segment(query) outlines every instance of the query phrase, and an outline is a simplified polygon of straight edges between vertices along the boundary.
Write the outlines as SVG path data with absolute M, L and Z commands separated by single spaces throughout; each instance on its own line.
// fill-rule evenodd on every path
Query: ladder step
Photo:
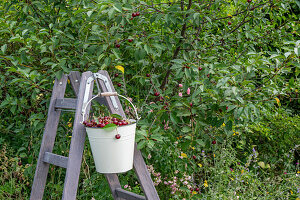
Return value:
M 44 156 L 43 161 L 44 162 L 58 166 L 63 168 L 67 168 L 68 158 L 69 157 L 66 157 L 59 155 L 48 152 L 45 152 Z
M 77 103 L 77 99 L 71 98 L 65 98 L 61 99 L 56 99 L 55 106 L 56 109 L 74 109 L 75 111 Z
M 64 98 L 62 99 L 56 99 L 55 105 L 55 109 L 71 110 L 75 110 L 77 105 L 77 99 L 71 98 Z M 97 97 L 95 100 L 101 104 L 106 105 L 106 102 L 104 97 Z
M 115 190 L 118 197 L 129 200 L 145 200 L 147 199 L 143 196 L 136 194 L 132 192 L 127 191 L 121 188 L 116 188 L 116 190 Z

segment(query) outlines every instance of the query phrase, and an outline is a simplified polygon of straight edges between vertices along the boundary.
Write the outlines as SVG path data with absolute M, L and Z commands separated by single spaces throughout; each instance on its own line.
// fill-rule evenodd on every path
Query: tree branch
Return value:
M 183 38 L 184 38 L 187 27 L 187 22 L 185 22 L 182 28 L 181 33 L 181 37 L 178 43 L 178 45 L 174 52 L 173 57 L 172 55 L 172 60 L 176 58 L 178 55 L 181 47 L 180 45 L 182 42 Z M 171 64 L 169 64 L 168 69 L 161 85 L 160 88 L 161 89 L 163 90 L 164 89 L 170 75 L 171 71 Z M 187 9 L 188 11 L 191 8 L 192 4 L 192 0 L 189 0 L 189 3 Z M 181 4 L 181 9 L 184 9 L 183 4 Z M 188 18 L 189 15 L 187 14 L 186 13 L 185 18 Z M 180 1 L 183 2 L 183 1 L 184 0 Z

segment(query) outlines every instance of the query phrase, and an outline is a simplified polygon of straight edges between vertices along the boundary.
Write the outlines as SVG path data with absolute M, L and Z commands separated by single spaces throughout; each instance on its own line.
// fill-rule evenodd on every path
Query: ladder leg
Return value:
M 32 187 L 30 199 L 33 200 L 38 200 L 43 198 L 44 191 L 46 183 L 49 167 L 48 163 L 43 162 L 43 159 L 45 152 L 52 152 L 55 140 L 58 125 L 61 112 L 60 110 L 55 110 L 55 102 L 57 98 L 62 98 L 64 97 L 67 81 L 67 76 L 63 74 L 63 77 L 59 80 L 55 80 L 55 81 L 49 107 L 47 121 L 46 123 L 42 141 L 39 156 Z
M 137 149 L 137 144 L 135 144 L 134 157 L 134 169 L 140 183 L 143 191 L 145 195 L 147 200 L 159 200 L 159 197 L 157 192 L 155 188 L 149 172 L 148 171 L 140 150 Z
M 85 141 L 86 133 L 84 125 L 80 124 L 82 117 L 81 113 L 86 83 L 87 79 L 93 74 L 90 72 L 86 72 L 82 74 L 78 95 L 76 111 L 75 115 L 74 124 L 71 142 L 68 160 L 68 168 L 67 166 L 65 181 L 62 200 L 75 200 L 76 198 L 77 191 L 81 165 L 84 146 Z M 92 95 L 93 85 L 93 81 L 91 87 L 90 86 L 89 99 Z M 86 111 L 87 115 L 89 112 L 90 106 L 88 106 Z

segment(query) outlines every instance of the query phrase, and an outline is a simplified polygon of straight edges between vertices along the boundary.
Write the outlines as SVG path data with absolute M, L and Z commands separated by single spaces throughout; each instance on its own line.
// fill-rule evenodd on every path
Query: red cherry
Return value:
M 120 48 L 120 44 L 116 44 L 115 46 L 116 48 Z
M 198 70 L 200 71 L 204 68 L 201 67 L 199 67 Z
M 118 83 L 117 86 L 120 87 L 123 85 L 120 83 Z
M 193 105 L 193 103 L 190 103 L 190 107 L 194 106 Z
M 131 17 L 130 20 L 133 20 L 133 17 Z
M 193 159 L 196 159 L 196 157 L 197 156 L 193 155 Z
M 229 25 L 233 24 L 229 21 L 228 24 Z
M 251 3 L 252 0 L 247 0 L 248 3 Z
M 155 96 L 159 96 L 161 94 L 159 92 L 155 92 L 154 94 Z
M 195 191 L 199 192 L 197 191 L 201 190 L 199 188 L 195 188 Z
M 193 188 L 190 188 L 190 191 L 193 191 Z
M 18 165 L 21 166 L 22 164 L 21 160 L 19 163 L 18 161 Z
M 139 16 L 141 14 L 138 12 L 136 12 L 136 16 Z
M 150 77 L 150 74 L 148 73 L 145 75 L 148 77 Z
M 133 42 L 133 39 L 128 39 L 128 42 Z
M 117 139 L 120 139 L 122 137 L 120 136 L 122 135 L 119 134 L 115 135 L 116 140 Z
M 125 121 L 121 123 L 124 125 L 127 125 L 129 123 Z
M 118 122 L 118 126 L 122 126 L 123 124 L 123 122 Z
M 216 144 L 216 141 L 214 140 L 213 139 L 212 144 Z
M 103 128 L 106 124 L 101 123 L 100 126 L 100 128 Z
M 226 110 L 228 110 L 228 106 L 226 106 Z
M 208 79 L 210 76 L 210 74 L 207 74 Z
M 118 125 L 118 121 L 114 121 L 112 122 L 116 125 Z
M 132 17 L 136 17 L 137 16 L 136 13 L 132 13 Z
M 113 76 L 118 77 L 120 75 L 117 73 Z

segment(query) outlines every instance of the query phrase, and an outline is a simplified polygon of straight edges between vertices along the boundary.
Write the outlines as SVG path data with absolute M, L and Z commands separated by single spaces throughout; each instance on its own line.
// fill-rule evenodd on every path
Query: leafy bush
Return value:
M 28 197 L 33 176 L 54 78 L 71 71 L 96 71 L 103 69 L 108 71 L 118 92 L 132 98 L 139 108 L 140 120 L 136 139 L 148 164 L 161 199 L 222 198 L 237 196 L 244 199 L 263 198 L 297 198 L 296 174 L 299 169 L 299 118 L 296 114 L 299 110 L 299 28 L 298 23 L 299 3 L 291 0 L 277 1 L 252 0 L 244 1 L 138 1 L 132 0 L 116 1 L 56 0 L 30 1 L 2 0 L 0 4 L 0 82 L 0 132 L 0 143 L 3 151 L 10 150 L 2 156 L 15 161 L 1 163 L 1 173 L 5 173 L 4 167 L 11 176 L 1 176 L 0 182 L 11 187 L 1 187 L 0 197 L 11 198 Z M 86 150 L 84 157 L 78 195 L 80 199 L 92 198 L 103 199 L 110 198 L 110 192 L 102 175 L 92 173 L 93 163 L 90 152 Z M 71 133 L 73 117 L 71 113 L 64 113 L 61 118 L 54 152 L 67 156 Z M 63 186 L 64 170 L 53 168 L 50 172 L 45 196 L 56 199 L 60 197 Z M 122 185 L 134 192 L 142 192 L 132 172 L 120 178 Z M 12 173 L 18 170 L 16 162 L 21 160 L 26 178 L 19 180 L 24 175 Z M 130 116 L 131 110 L 125 105 L 125 112 Z M 69 88 L 66 97 L 74 97 Z M 13 188 L 18 182 L 20 187 Z

